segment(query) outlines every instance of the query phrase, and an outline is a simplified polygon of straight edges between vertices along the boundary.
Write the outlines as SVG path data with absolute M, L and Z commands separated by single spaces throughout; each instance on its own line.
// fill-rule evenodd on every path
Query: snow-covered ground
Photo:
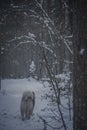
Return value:
M 56 105 L 53 105 L 50 99 L 51 98 L 47 98 L 47 94 L 51 93 L 50 87 L 48 87 L 48 83 L 46 81 L 45 86 L 41 83 L 41 82 L 31 78 L 29 79 L 6 79 L 1 81 L 1 85 L 0 100 L 0 130 L 52 130 L 54 129 L 49 126 L 45 126 L 44 123 L 44 121 L 39 117 L 43 117 L 51 126 L 54 126 L 59 127 L 58 121 L 52 118 L 52 114 L 56 115 L 57 110 Z M 20 109 L 20 103 L 22 95 L 22 93 L 26 90 L 32 90 L 35 92 L 36 98 L 35 106 L 32 117 L 31 116 L 30 120 L 23 121 L 21 120 Z M 66 122 L 68 127 L 67 126 L 67 130 L 72 130 L 72 123 L 69 119 L 67 110 L 64 110 Z M 62 101 L 65 102 L 65 101 L 66 100 Z M 44 128 L 47 127 L 46 129 Z M 63 130 L 63 128 L 61 129 Z

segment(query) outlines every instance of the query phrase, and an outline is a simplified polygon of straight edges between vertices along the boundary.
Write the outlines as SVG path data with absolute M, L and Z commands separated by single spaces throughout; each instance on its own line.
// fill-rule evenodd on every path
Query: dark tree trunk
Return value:
M 73 2 L 73 31 L 74 39 L 73 43 L 74 53 L 74 63 L 73 67 L 74 75 L 73 77 L 74 81 L 73 98 L 74 105 L 73 103 L 74 114 L 73 118 L 74 130 L 87 130 L 87 0 L 75 0 L 77 1 Z
M 0 91 L 1 89 L 1 76 L 0 78 Z

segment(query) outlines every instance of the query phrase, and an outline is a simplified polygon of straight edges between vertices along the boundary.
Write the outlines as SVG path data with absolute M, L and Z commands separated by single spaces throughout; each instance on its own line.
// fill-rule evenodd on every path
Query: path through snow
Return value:
M 40 97 L 43 97 L 43 95 L 48 88 L 44 88 L 44 86 L 39 82 L 31 78 L 32 79 L 20 79 L 12 80 L 14 79 L 6 80 L 2 80 L 2 85 L 1 83 L 2 89 L 2 90 L 0 94 L 0 130 L 43 130 L 43 122 L 39 119 L 38 115 L 42 115 L 42 114 L 46 108 L 47 104 L 47 100 L 44 100 Z M 30 120 L 24 121 L 21 120 L 20 109 L 20 104 L 22 93 L 26 90 L 33 90 L 35 92 L 36 96 L 36 101 L 33 115 Z
M 51 105 L 50 99 L 46 97 L 47 92 L 49 95 L 50 91 L 50 88 L 48 87 L 48 83 L 46 83 L 46 87 L 44 87 L 42 83 L 31 78 L 29 79 L 6 79 L 1 81 L 1 85 L 0 100 L 0 130 L 43 130 L 44 128 L 44 124 L 42 120 L 38 117 L 38 115 L 45 118 L 45 119 L 49 121 L 49 122 L 53 127 L 53 125 L 58 127 L 58 122 L 51 122 L 50 118 L 52 108 L 55 109 L 55 106 Z M 21 120 L 20 109 L 20 103 L 22 95 L 22 93 L 26 90 L 33 90 L 35 92 L 36 98 L 35 106 L 33 114 L 30 120 L 23 121 Z M 47 130 L 53 130 L 52 128 L 47 126 Z M 70 130 L 71 126 L 68 130 Z

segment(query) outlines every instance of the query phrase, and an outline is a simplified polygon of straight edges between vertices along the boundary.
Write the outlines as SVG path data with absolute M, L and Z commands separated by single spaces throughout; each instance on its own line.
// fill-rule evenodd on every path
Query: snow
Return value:
M 83 47 L 80 51 L 80 55 L 83 55 L 85 50 Z
M 53 126 L 59 127 L 58 126 L 58 121 L 51 118 L 49 117 L 52 116 L 52 112 L 56 114 L 57 114 L 57 109 L 55 104 L 53 105 L 50 99 L 45 95 L 52 93 L 50 90 L 50 87 L 48 87 L 48 82 L 46 82 L 45 81 L 44 86 L 41 81 L 38 81 L 32 78 L 26 79 L 27 78 L 23 79 L 5 79 L 1 81 L 1 85 L 0 100 L 0 130 L 43 130 L 44 128 L 44 122 L 39 118 L 42 117 L 47 121 Z M 31 116 L 30 120 L 23 121 L 21 120 L 20 109 L 20 103 L 22 95 L 23 92 L 27 90 L 30 90 L 35 92 L 35 96 L 36 98 L 35 102 L 35 106 L 32 117 Z M 72 130 L 72 122 L 69 122 L 68 119 L 68 113 L 66 113 L 66 110 L 64 110 L 65 116 L 66 117 L 67 125 L 69 125 L 67 130 Z M 54 130 L 51 127 L 47 126 L 47 130 Z M 65 103 L 65 99 L 63 99 L 63 103 Z
M 5 48 L 3 47 L 1 47 L 2 52 Z
M 29 37 L 36 38 L 35 34 L 31 34 L 33 33 L 28 32 Z

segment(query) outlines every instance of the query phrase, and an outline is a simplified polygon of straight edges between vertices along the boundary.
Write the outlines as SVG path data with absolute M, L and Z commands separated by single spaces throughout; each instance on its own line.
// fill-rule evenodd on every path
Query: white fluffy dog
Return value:
M 30 91 L 25 91 L 23 94 L 21 101 L 20 108 L 20 109 L 22 120 L 26 119 L 30 119 L 31 114 L 32 115 L 35 104 L 35 93 Z

